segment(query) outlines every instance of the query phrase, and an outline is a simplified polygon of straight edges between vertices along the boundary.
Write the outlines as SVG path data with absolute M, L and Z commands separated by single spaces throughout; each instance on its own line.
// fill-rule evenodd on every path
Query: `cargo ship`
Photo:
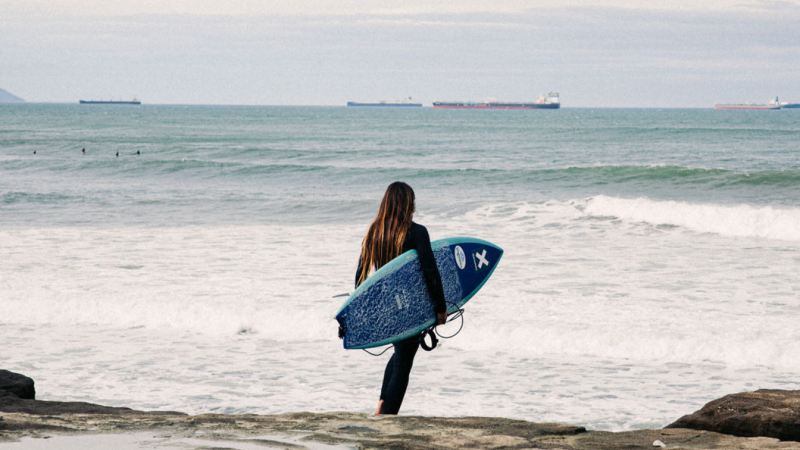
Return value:
M 713 107 L 718 110 L 778 110 L 782 108 L 782 105 L 777 96 L 775 98 L 764 104 L 749 103 L 731 104 L 717 104 Z
M 784 102 L 782 103 L 781 104 L 781 108 L 784 109 L 800 109 L 800 103 L 794 103 Z
M 559 93 L 555 92 L 550 92 L 545 96 L 541 96 L 534 102 L 499 102 L 495 101 L 485 102 L 433 102 L 433 108 L 460 109 L 560 109 L 560 100 Z
M 420 103 L 413 102 L 411 97 L 409 97 L 405 100 L 401 101 L 390 101 L 370 102 L 366 102 L 348 101 L 346 105 L 349 107 L 380 107 L 397 108 L 395 107 L 404 108 L 418 108 L 424 106 Z
M 83 104 L 106 105 L 141 105 L 141 101 L 136 99 L 130 100 L 123 100 L 119 101 L 115 100 L 85 100 L 81 99 L 78 104 Z

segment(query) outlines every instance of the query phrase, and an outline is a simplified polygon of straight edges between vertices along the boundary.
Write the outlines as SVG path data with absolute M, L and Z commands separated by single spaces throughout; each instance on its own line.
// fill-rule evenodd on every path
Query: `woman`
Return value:
M 355 279 L 356 287 L 366 280 L 370 272 L 378 269 L 402 253 L 412 249 L 417 251 L 428 290 L 433 301 L 432 308 L 436 315 L 436 324 L 445 323 L 447 316 L 446 307 L 441 279 L 437 268 L 426 228 L 411 221 L 415 208 L 415 196 L 411 186 L 402 182 L 394 182 L 388 186 L 380 205 L 378 212 L 362 242 L 361 253 Z M 394 343 L 394 352 L 386 367 L 376 415 L 398 413 L 407 387 L 414 357 L 419 347 L 419 337 L 414 337 Z

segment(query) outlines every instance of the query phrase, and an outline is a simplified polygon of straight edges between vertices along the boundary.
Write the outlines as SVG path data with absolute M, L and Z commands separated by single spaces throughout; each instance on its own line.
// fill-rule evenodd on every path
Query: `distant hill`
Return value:
M 23 99 L 16 96 L 5 90 L 0 88 L 0 103 L 21 103 L 25 101 Z

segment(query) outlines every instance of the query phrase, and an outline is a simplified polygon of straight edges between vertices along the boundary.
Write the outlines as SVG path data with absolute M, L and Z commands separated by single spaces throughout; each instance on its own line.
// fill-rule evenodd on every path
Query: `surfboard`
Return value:
M 352 293 L 337 312 L 336 319 L 344 331 L 344 349 L 363 349 L 387 345 L 420 334 L 435 323 L 435 314 L 416 250 L 410 250 L 395 258 L 375 272 Z M 480 239 L 467 237 L 454 237 L 433 241 L 431 245 L 442 282 L 449 313 L 457 311 L 475 295 L 488 280 L 502 257 L 503 251 L 499 246 Z

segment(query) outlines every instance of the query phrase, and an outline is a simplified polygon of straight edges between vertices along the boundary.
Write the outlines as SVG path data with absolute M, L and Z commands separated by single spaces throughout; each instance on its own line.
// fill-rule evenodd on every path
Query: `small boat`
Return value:
M 367 102 L 347 101 L 347 107 L 373 107 L 410 108 L 418 108 L 424 106 L 420 103 L 413 102 L 411 96 L 406 99 L 401 101 L 389 101 L 371 102 Z
M 496 101 L 478 102 L 459 101 L 457 102 L 446 102 L 438 101 L 433 103 L 433 108 L 450 109 L 560 109 L 560 95 L 556 92 L 550 92 L 545 96 L 541 96 L 534 102 L 500 102 Z
M 141 101 L 135 98 L 131 100 L 82 100 L 84 99 L 79 100 L 79 104 L 104 105 L 141 105 Z

